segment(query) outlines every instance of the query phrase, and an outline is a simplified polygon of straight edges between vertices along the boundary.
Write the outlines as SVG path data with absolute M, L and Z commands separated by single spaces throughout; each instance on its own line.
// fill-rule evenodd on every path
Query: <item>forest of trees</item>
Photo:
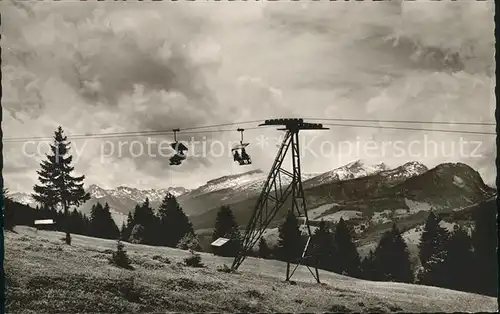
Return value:
M 352 238 L 351 231 L 343 219 L 339 220 L 333 233 L 325 221 L 321 221 L 318 227 L 312 236 L 309 244 L 302 260 L 302 263 L 310 266 L 317 266 L 321 269 L 338 273 L 354 277 L 360 277 L 361 273 L 361 267 L 360 258 Z M 271 255 L 280 260 L 292 262 L 301 260 L 308 239 L 303 235 L 299 228 L 298 221 L 293 214 L 289 213 L 284 222 L 279 228 L 278 246 L 272 251 Z
M 129 213 L 127 221 L 122 227 L 121 238 L 130 242 L 151 245 L 173 247 L 177 247 L 185 249 L 202 250 L 191 223 L 178 203 L 174 195 L 167 193 L 157 211 L 151 207 L 148 198 L 143 204 L 135 206 L 135 210 Z
M 496 202 L 489 201 L 481 203 L 473 213 L 474 228 L 470 236 L 464 228 L 456 226 L 453 231 L 449 232 L 439 225 L 440 219 L 431 212 L 426 222 L 419 247 L 421 266 L 417 274 L 417 283 L 482 294 L 493 296 L 497 296 L 498 274 L 498 260 L 496 251 L 497 243 L 497 232 L 496 217 L 497 211 Z
M 475 226 L 471 236 L 463 227 L 456 227 L 451 233 L 439 225 L 441 219 L 432 212 L 429 213 L 421 238 L 419 248 L 420 265 L 416 267 L 410 262 L 410 254 L 401 232 L 396 225 L 382 235 L 375 249 L 371 251 L 361 260 L 352 237 L 352 231 L 341 218 L 332 231 L 324 221 L 320 222 L 311 239 L 303 263 L 313 266 L 317 263 L 318 268 L 354 277 L 375 281 L 388 281 L 428 285 L 493 296 L 497 295 L 497 265 L 498 261 L 496 253 L 497 238 L 495 202 L 484 202 L 474 211 L 473 220 Z M 273 258 L 285 261 L 298 261 L 307 241 L 300 231 L 297 219 L 290 214 L 280 227 L 277 247 L 270 249 L 264 238 L 260 240 L 257 255 L 262 258 Z

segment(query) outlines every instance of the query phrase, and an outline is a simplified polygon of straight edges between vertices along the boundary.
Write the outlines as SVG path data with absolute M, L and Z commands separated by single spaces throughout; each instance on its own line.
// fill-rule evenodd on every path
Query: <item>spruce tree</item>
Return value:
M 45 156 L 48 158 L 40 163 L 41 170 L 37 172 L 39 176 L 40 185 L 35 185 L 32 196 L 34 200 L 43 205 L 54 207 L 58 206 L 62 208 L 64 212 L 64 218 L 68 218 L 68 211 L 71 206 L 78 206 L 90 199 L 90 194 L 84 191 L 83 186 L 84 176 L 73 176 L 72 173 L 75 167 L 71 166 L 73 157 L 69 153 L 71 144 L 67 141 L 67 137 L 63 135 L 63 130 L 60 125 L 54 134 L 54 142 L 50 147 L 51 152 Z M 67 221 L 63 225 L 66 232 L 66 243 L 69 244 L 70 238 Z
M 338 268 L 337 269 L 338 272 L 351 276 L 360 276 L 360 258 L 348 227 L 344 220 L 341 218 L 337 224 L 334 239 L 336 248 L 338 252 L 336 262 Z
M 126 239 L 125 234 L 126 234 L 127 226 L 125 222 L 122 222 L 122 225 L 120 229 L 120 240 L 124 240 Z
M 69 219 L 70 223 L 70 233 L 81 234 L 81 235 L 85 234 L 85 228 L 83 215 L 78 211 L 74 208 L 70 215 Z
M 102 235 L 103 224 L 102 219 L 102 214 L 103 208 L 101 204 L 97 203 L 98 204 L 94 204 L 91 208 L 90 219 L 90 235 L 94 237 L 101 237 Z
M 445 262 L 448 258 L 448 253 L 446 250 L 442 250 L 435 253 L 429 257 L 425 265 L 421 267 L 417 275 L 417 283 L 423 285 L 443 287 L 446 280 L 446 269 L 444 268 Z
M 90 218 L 85 215 L 83 215 L 84 234 L 90 236 L 90 229 L 91 231 L 90 222 Z
M 229 206 L 222 206 L 217 214 L 214 229 L 212 236 L 212 241 L 214 241 L 221 237 L 230 239 L 229 243 L 227 243 L 221 247 L 217 248 L 212 248 L 214 254 L 224 256 L 236 256 L 240 250 L 241 242 L 241 235 L 238 228 L 234 215 Z
M 177 243 L 177 248 L 185 250 L 202 251 L 203 251 L 203 249 L 200 243 L 199 239 L 197 235 L 193 233 L 188 233 Z
M 498 264 L 497 247 L 498 243 L 497 224 L 497 205 L 496 200 L 490 201 L 483 202 L 473 214 L 474 228 L 472 235 L 472 243 L 474 250 L 474 266 L 470 268 L 476 273 L 477 282 L 476 285 L 476 292 L 492 296 L 497 296 L 498 274 Z
M 305 244 L 302 238 L 301 232 L 299 228 L 298 221 L 294 214 L 290 211 L 289 211 L 283 224 L 279 228 L 278 248 L 277 249 L 280 260 L 281 259 L 288 262 L 294 262 L 298 260 L 301 256 L 303 252 Z
M 270 258 L 271 252 L 271 251 L 264 237 L 261 237 L 259 241 L 258 253 L 258 257 L 265 259 L 266 259 Z
M 425 268 L 428 260 L 434 255 L 439 254 L 444 248 L 444 246 L 449 236 L 448 231 L 439 225 L 440 219 L 431 211 L 428 217 L 418 246 L 419 250 L 419 256 L 421 263 L 421 265 Z
M 106 203 L 104 207 L 99 203 L 96 203 L 91 209 L 91 216 L 90 221 L 91 235 L 95 237 L 107 239 L 119 239 L 120 233 L 118 228 L 111 215 L 109 205 Z
M 106 201 L 104 208 L 104 218 L 106 222 L 107 232 L 106 232 L 109 239 L 119 239 L 120 235 L 120 231 L 113 218 L 112 219 L 111 210 L 109 205 Z
M 145 201 L 142 205 L 136 207 L 133 217 L 134 225 L 141 225 L 143 228 L 143 240 L 142 238 L 143 244 L 153 245 L 157 243 L 157 239 L 155 239 L 156 230 L 158 229 L 157 222 L 157 218 L 154 213 L 154 211 L 151 207 L 148 197 Z
M 131 243 L 141 244 L 145 243 L 145 239 L 144 241 L 145 235 L 145 229 L 142 225 L 138 224 L 135 224 L 131 232 L 131 234 L 128 240 Z
M 361 265 L 361 277 L 366 280 L 373 280 L 371 281 L 379 280 L 381 279 L 379 274 L 378 272 L 378 268 L 376 264 L 374 252 L 373 250 L 370 250 L 369 254 L 362 260 Z
M 318 268 L 323 269 L 329 271 L 336 271 L 337 269 L 335 264 L 337 255 L 333 233 L 330 230 L 328 226 L 325 221 L 321 220 L 318 227 L 314 233 L 310 245 L 312 246 L 311 253 L 317 258 L 318 264 Z
M 414 281 L 414 277 L 409 256 L 408 248 L 397 227 L 394 223 L 392 229 L 384 233 L 374 253 L 374 259 L 378 275 L 379 273 L 379 280 L 411 283 Z
M 131 270 L 134 268 L 131 265 L 131 263 L 123 244 L 119 239 L 117 242 L 117 249 L 114 253 L 113 251 L 111 258 L 110 257 L 110 262 L 119 267 Z
M 158 240 L 160 245 L 172 247 L 176 247 L 181 239 L 188 234 L 194 234 L 193 226 L 178 203 L 174 195 L 168 193 L 163 200 L 158 211 L 159 221 L 159 229 Z
M 132 221 L 134 222 L 134 226 L 136 223 L 140 223 L 139 220 L 142 215 L 141 212 L 141 206 L 138 204 L 136 204 L 135 208 L 134 208 L 132 216 Z M 130 216 L 130 213 L 129 214 Z
M 476 278 L 474 272 L 470 269 L 472 264 L 474 266 L 474 257 L 471 239 L 465 230 L 457 227 L 455 229 L 446 245 L 445 250 L 447 253 L 441 269 L 443 281 L 439 282 L 439 286 L 451 289 L 469 292 L 474 292 L 474 282 Z
M 129 239 L 132 229 L 134 226 L 134 222 L 132 212 L 129 212 L 127 218 L 126 227 L 122 235 L 123 240 L 126 241 Z

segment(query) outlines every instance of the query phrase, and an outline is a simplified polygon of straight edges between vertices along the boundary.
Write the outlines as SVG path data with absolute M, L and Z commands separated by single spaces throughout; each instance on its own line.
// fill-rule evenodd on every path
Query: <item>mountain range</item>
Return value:
M 321 174 L 303 174 L 302 178 L 308 207 L 314 214 L 313 220 L 329 219 L 352 215 L 361 220 L 377 221 L 383 223 L 390 219 L 384 216 L 395 215 L 411 217 L 432 209 L 443 212 L 474 204 L 493 195 L 496 191 L 485 184 L 478 173 L 470 167 L 461 163 L 445 163 L 430 169 L 418 162 L 409 162 L 391 170 L 385 163 L 369 164 L 361 160 L 357 160 L 343 166 Z M 171 193 L 175 195 L 196 229 L 200 230 L 212 228 L 217 212 L 221 205 L 230 205 L 239 224 L 246 225 L 262 188 L 267 178 L 267 174 L 260 170 L 253 170 L 245 173 L 216 178 L 195 189 L 189 190 L 182 187 L 171 187 L 163 189 L 148 189 L 144 190 L 123 186 L 112 189 L 104 189 L 96 185 L 90 185 L 87 189 L 92 198 L 78 209 L 85 213 L 89 213 L 92 206 L 98 202 L 109 204 L 114 218 L 119 226 L 126 219 L 126 215 L 138 204 L 148 198 L 153 208 L 158 208 L 166 194 Z M 11 197 L 18 202 L 35 205 L 30 196 L 24 193 L 11 193 Z M 287 209 L 283 209 L 276 217 L 271 227 L 277 225 L 283 217 Z M 291 181 L 284 176 L 283 184 L 287 185 Z

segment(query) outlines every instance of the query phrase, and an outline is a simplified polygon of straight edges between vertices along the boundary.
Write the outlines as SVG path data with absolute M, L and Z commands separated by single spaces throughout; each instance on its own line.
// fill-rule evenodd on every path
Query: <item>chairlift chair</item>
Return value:
M 182 161 L 186 159 L 186 155 L 187 154 L 183 153 L 189 149 L 182 143 L 177 141 L 176 134 L 179 130 L 180 129 L 175 129 L 173 130 L 174 134 L 174 140 L 175 142 L 170 144 L 170 145 L 176 152 L 176 154 L 169 159 L 170 161 L 170 165 L 179 165 L 183 162 Z
M 231 150 L 233 153 L 233 159 L 239 163 L 239 165 L 247 165 L 251 164 L 251 159 L 249 154 L 247 153 L 245 148 L 250 144 L 248 143 L 243 143 L 243 133 L 244 129 L 238 127 L 237 131 L 241 133 L 241 137 L 240 144 L 233 147 Z

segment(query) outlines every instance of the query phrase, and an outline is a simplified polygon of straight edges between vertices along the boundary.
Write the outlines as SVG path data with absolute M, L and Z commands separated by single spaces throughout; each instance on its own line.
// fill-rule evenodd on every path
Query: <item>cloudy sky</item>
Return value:
M 5 138 L 51 136 L 59 124 L 70 138 L 72 134 L 165 130 L 283 117 L 482 122 L 494 122 L 494 42 L 493 1 L 340 2 L 308 2 L 140 3 L 48 2 L 26 3 L 2 1 L 0 7 L 2 15 L 3 129 Z M 273 129 L 255 130 L 256 123 L 231 126 L 221 129 L 250 128 L 244 134 L 254 161 L 252 166 L 238 167 L 228 158 L 227 147 L 240 138 L 237 132 L 185 134 L 178 139 L 203 141 L 189 152 L 199 154 L 205 150 L 206 157 L 191 157 L 180 167 L 169 166 L 168 158 L 157 155 L 159 142 L 172 142 L 171 134 L 152 137 L 151 154 L 147 154 L 146 138 L 73 139 L 72 143 L 77 174 L 86 174 L 86 183 L 111 188 L 121 185 L 148 188 L 175 186 L 195 187 L 213 178 L 258 168 L 268 171 L 277 150 L 275 138 L 281 133 Z M 417 160 L 431 167 L 443 162 L 464 162 L 477 169 L 488 183 L 492 184 L 496 174 L 494 136 L 437 132 L 331 126 L 329 131 L 303 133 L 304 148 L 303 172 L 324 172 L 356 159 L 397 166 L 407 161 Z M 31 144 L 5 142 L 3 176 L 11 191 L 30 191 L 36 180 L 36 171 L 48 146 Z M 402 124 L 403 127 L 469 130 L 494 133 L 494 127 Z M 375 149 L 362 149 L 367 142 L 376 143 Z M 346 141 L 352 144 L 350 149 L 338 144 Z M 225 146 L 222 157 L 220 145 L 214 146 L 215 141 Z M 140 142 L 146 151 L 140 155 Z M 399 140 L 399 151 L 394 145 Z

